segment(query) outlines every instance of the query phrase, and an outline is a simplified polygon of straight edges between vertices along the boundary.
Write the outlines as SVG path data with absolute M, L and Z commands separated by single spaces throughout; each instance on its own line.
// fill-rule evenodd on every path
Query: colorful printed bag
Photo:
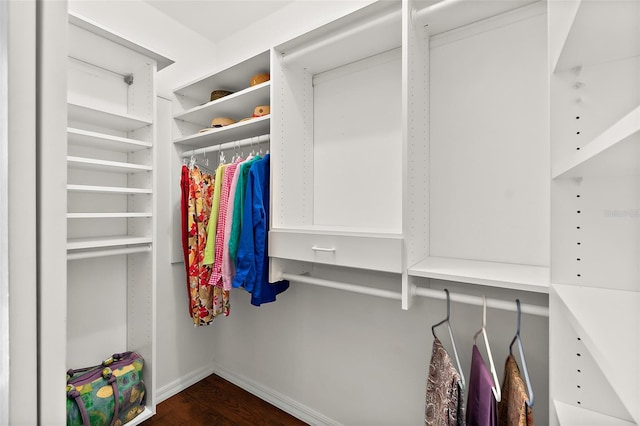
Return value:
M 142 378 L 143 359 L 137 352 L 127 352 L 114 355 L 97 366 L 74 370 L 68 370 L 67 375 L 67 426 L 119 426 L 130 421 L 144 410 L 145 388 Z

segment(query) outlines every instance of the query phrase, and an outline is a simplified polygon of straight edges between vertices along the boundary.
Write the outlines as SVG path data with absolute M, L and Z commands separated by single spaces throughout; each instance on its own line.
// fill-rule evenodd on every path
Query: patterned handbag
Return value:
M 142 378 L 143 359 L 137 352 L 127 352 L 114 355 L 99 365 L 67 372 L 67 426 L 120 426 L 130 421 L 144 411 L 145 387 Z

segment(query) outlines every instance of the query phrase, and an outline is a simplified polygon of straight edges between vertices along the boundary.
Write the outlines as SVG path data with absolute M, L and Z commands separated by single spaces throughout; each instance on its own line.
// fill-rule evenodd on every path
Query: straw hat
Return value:
M 236 121 L 230 118 L 222 117 L 217 117 L 212 120 L 211 127 L 221 127 L 229 125 L 234 124 Z
M 260 106 L 256 106 L 254 110 L 253 117 L 259 117 L 270 114 L 270 106 L 268 105 L 264 105 Z
M 215 90 L 211 92 L 210 100 L 213 101 L 229 95 L 233 93 L 233 92 L 225 90 Z
M 261 74 L 257 74 L 252 77 L 250 82 L 250 86 L 254 86 L 265 82 L 270 80 L 270 74 L 268 73 L 259 73 Z

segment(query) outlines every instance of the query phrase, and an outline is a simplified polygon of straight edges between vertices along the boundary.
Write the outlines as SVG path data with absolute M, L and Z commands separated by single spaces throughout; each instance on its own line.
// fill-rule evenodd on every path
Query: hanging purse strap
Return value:
M 81 396 L 80 392 L 76 389 L 74 385 L 68 384 L 67 387 L 67 394 L 68 398 L 74 400 L 79 409 L 84 426 L 90 426 L 90 422 L 89 417 L 83 402 Z
M 117 379 L 110 367 L 105 367 L 102 372 L 103 378 L 112 386 L 114 399 L 114 411 L 112 420 L 109 426 L 114 426 L 116 422 L 120 408 L 119 393 L 117 383 Z

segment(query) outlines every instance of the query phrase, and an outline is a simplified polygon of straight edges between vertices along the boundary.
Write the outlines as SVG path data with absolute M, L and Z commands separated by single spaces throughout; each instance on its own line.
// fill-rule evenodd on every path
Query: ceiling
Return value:
M 145 0 L 150 5 L 215 43 L 220 41 L 237 32 L 267 15 L 271 14 L 296 0 Z

